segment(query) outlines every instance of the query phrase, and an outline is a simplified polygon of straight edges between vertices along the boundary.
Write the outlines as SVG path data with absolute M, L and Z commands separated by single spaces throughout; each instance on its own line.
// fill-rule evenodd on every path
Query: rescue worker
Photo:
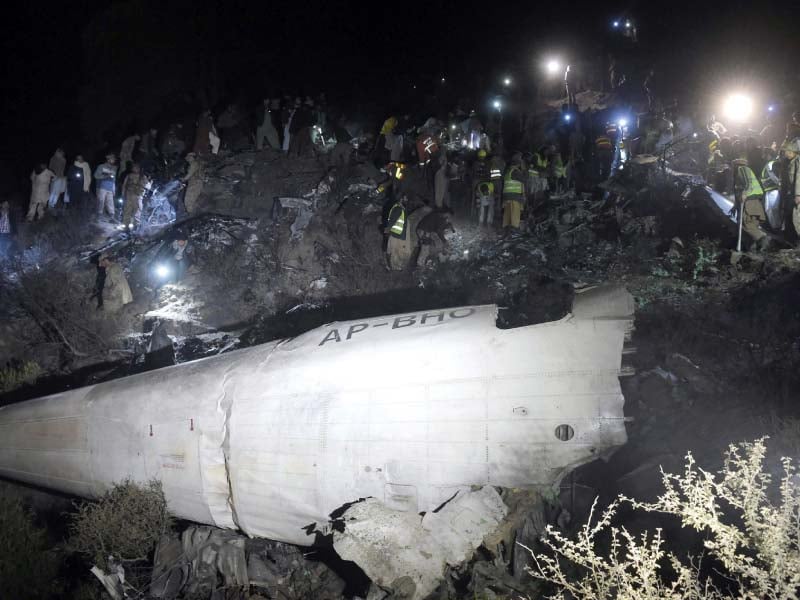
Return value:
M 505 174 L 503 181 L 502 199 L 503 201 L 503 227 L 507 230 L 510 228 L 519 229 L 523 205 L 525 198 L 524 174 L 521 155 L 517 152 L 512 159 L 512 161 Z
M 479 225 L 483 225 L 492 226 L 494 214 L 494 185 L 490 182 L 485 181 L 478 184 L 476 190 L 476 204 L 478 209 L 479 219 Z
M 784 222 L 784 232 L 789 232 L 788 222 L 792 221 L 795 241 L 800 239 L 800 138 L 796 138 L 783 144 L 782 150 L 787 162 L 782 171 L 781 197 L 783 206 Z
M 202 190 L 203 185 L 202 172 L 203 163 L 197 157 L 194 153 L 188 153 L 185 160 L 188 164 L 188 169 L 186 175 L 181 179 L 186 185 L 186 189 L 184 195 L 184 206 L 187 213 L 192 214 L 196 212 L 197 208 L 197 200 Z
M 489 174 L 490 180 L 493 185 L 496 200 L 499 201 L 502 190 L 503 176 L 506 166 L 505 162 L 499 153 L 492 156 L 489 161 Z
M 446 152 L 442 151 L 439 156 L 439 167 L 434 176 L 434 199 L 436 208 L 440 210 L 449 209 L 449 198 L 448 194 L 449 186 L 449 167 L 447 159 Z
M 595 166 L 595 172 L 601 182 L 608 179 L 611 170 L 611 166 L 614 158 L 614 145 L 611 138 L 607 134 L 602 134 L 596 137 L 594 144 L 596 165 Z
M 280 150 L 280 144 L 277 131 L 274 124 L 271 107 L 270 100 L 266 98 L 263 101 L 263 109 L 260 113 L 260 117 L 256 131 L 256 150 L 263 150 L 264 140 L 266 139 L 268 146 L 276 150 Z
M 184 232 L 179 230 L 173 241 L 161 247 L 156 258 L 157 262 L 168 267 L 167 271 L 169 274 L 168 278 L 160 283 L 158 288 L 169 280 L 176 282 L 181 281 L 188 270 L 192 252 L 192 247 L 187 236 Z
M 760 179 L 764 193 L 764 206 L 768 221 L 771 227 L 776 230 L 782 229 L 783 225 L 783 218 L 780 205 L 780 197 L 781 179 L 778 171 L 781 163 L 765 153 L 764 159 L 765 163 L 761 173 Z
M 141 172 L 141 168 L 138 163 L 134 163 L 131 168 L 131 171 L 125 179 L 122 192 L 123 196 L 123 208 L 122 223 L 126 228 L 131 229 L 140 223 L 142 207 L 142 199 L 150 183 L 147 177 Z
M 763 189 L 756 175 L 748 165 L 746 159 L 742 157 L 733 161 L 734 173 L 735 210 L 743 212 L 738 216 L 742 221 L 742 229 L 752 238 L 754 245 L 760 250 L 765 250 L 769 247 L 770 238 L 759 226 L 767 220 L 763 204 Z
M 385 234 L 388 237 L 386 249 L 389 268 L 393 270 L 401 270 L 405 268 L 406 264 L 404 249 L 405 249 L 408 232 L 406 208 L 406 196 L 401 196 L 391 208 L 386 223 Z
M 77 155 L 73 163 L 67 171 L 67 202 L 73 203 L 80 209 L 84 209 L 88 208 L 88 203 L 86 200 L 88 196 L 92 179 L 90 165 L 83 159 L 82 155 Z
M 60 196 L 66 192 L 66 179 L 65 175 L 66 159 L 63 149 L 57 148 L 49 162 L 48 168 L 52 171 L 55 176 L 51 184 L 50 193 L 48 204 L 51 209 L 57 205 Z M 68 203 L 68 196 L 65 196 L 64 203 Z
M 121 143 L 119 167 L 122 172 L 127 171 L 130 167 L 130 163 L 132 163 L 136 144 L 142 137 L 136 134 L 128 137 Z
M 483 183 L 491 183 L 489 164 L 487 160 L 487 153 L 485 149 L 479 149 L 477 155 L 477 159 L 473 162 L 470 178 L 470 182 L 472 190 L 472 201 L 475 206 L 481 206 L 478 202 L 478 187 Z
M 373 161 L 376 167 L 381 168 L 389 162 L 390 149 L 387 146 L 387 139 L 394 131 L 399 123 L 396 117 L 391 116 L 384 121 L 374 147 L 373 154 Z
M 55 177 L 54 173 L 43 163 L 39 163 L 30 176 L 32 187 L 29 208 L 27 215 L 27 221 L 32 222 L 36 216 L 40 221 L 43 218 L 50 194 L 50 186 Z
M 119 264 L 115 262 L 107 255 L 102 255 L 99 261 L 99 266 L 105 270 L 104 284 L 99 299 L 99 304 L 98 308 L 104 308 L 109 311 L 117 311 L 134 300 L 126 277 L 122 268 Z
M 97 183 L 96 188 L 97 201 L 96 208 L 98 217 L 102 217 L 106 212 L 113 221 L 115 213 L 114 198 L 116 186 L 116 180 L 118 168 L 116 162 L 116 157 L 113 153 L 106 156 L 106 162 L 101 164 L 95 169 L 94 176 Z

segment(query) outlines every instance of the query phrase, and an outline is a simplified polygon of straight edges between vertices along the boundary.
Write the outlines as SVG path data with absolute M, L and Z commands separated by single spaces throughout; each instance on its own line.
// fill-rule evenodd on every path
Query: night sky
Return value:
M 475 99 L 508 72 L 522 89 L 534 85 L 544 56 L 555 52 L 577 60 L 603 56 L 614 45 L 609 36 L 611 20 L 620 15 L 636 20 L 641 41 L 633 59 L 639 67 L 657 66 L 659 92 L 707 102 L 731 84 L 755 87 L 765 95 L 776 96 L 798 88 L 800 3 L 735 0 L 724 2 L 454 2 L 432 1 L 403 3 L 284 1 L 258 2 L 200 2 L 135 0 L 126 2 L 24 3 L 4 10 L 2 43 L 5 49 L 3 111 L 5 128 L 0 159 L 17 177 L 29 171 L 35 161 L 47 160 L 57 144 L 65 144 L 68 154 L 113 145 L 131 131 L 207 104 L 218 110 L 227 101 L 237 98 L 251 104 L 267 92 L 308 93 L 326 92 L 333 102 L 351 110 L 406 110 L 430 91 L 448 103 L 464 95 Z M 445 75 L 447 90 L 436 89 Z

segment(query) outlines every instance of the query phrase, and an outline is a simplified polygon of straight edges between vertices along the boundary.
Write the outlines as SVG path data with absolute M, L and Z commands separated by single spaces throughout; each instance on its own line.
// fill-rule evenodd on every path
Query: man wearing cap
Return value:
M 118 168 L 116 162 L 116 156 L 112 153 L 106 156 L 106 162 L 101 164 L 95 169 L 94 176 L 96 181 L 97 205 L 97 213 L 98 217 L 102 217 L 106 212 L 113 221 L 115 212 L 114 201 L 115 185 Z
M 735 198 L 738 209 L 743 211 L 741 217 L 743 231 L 749 235 L 760 250 L 767 250 L 771 238 L 759 227 L 767 220 L 763 204 L 763 188 L 758 178 L 748 164 L 745 158 L 741 157 L 733 161 Z
M 800 238 L 800 137 L 783 143 L 782 150 L 787 162 L 786 167 L 782 170 L 781 187 L 781 197 L 783 205 L 784 223 L 788 223 L 790 215 L 794 231 L 794 238 Z M 787 234 L 791 233 L 787 224 L 785 228 Z

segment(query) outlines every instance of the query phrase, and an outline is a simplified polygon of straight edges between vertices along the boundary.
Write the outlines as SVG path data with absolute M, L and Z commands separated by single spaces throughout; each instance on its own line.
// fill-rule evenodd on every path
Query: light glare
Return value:
M 753 102 L 751 98 L 741 93 L 735 93 L 728 96 L 725 101 L 723 111 L 726 117 L 737 122 L 743 122 L 749 119 L 753 110 Z

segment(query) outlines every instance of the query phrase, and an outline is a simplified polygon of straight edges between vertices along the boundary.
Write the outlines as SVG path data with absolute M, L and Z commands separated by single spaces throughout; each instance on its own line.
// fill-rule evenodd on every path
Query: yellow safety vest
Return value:
M 514 173 L 519 170 L 515 165 L 508 170 L 504 179 L 502 196 L 504 200 L 514 200 L 521 201 L 524 195 L 524 187 L 523 183 L 513 178 Z
M 738 174 L 745 182 L 745 186 L 742 192 L 742 198 L 745 199 L 754 196 L 763 196 L 764 191 L 757 177 L 749 166 L 741 165 L 738 168 Z
M 401 208 L 400 214 L 399 215 L 390 229 L 391 233 L 398 236 L 402 236 L 404 232 L 405 226 L 405 209 L 403 208 L 399 204 L 395 204 L 392 208 L 390 212 L 393 212 L 396 207 L 400 206 Z

